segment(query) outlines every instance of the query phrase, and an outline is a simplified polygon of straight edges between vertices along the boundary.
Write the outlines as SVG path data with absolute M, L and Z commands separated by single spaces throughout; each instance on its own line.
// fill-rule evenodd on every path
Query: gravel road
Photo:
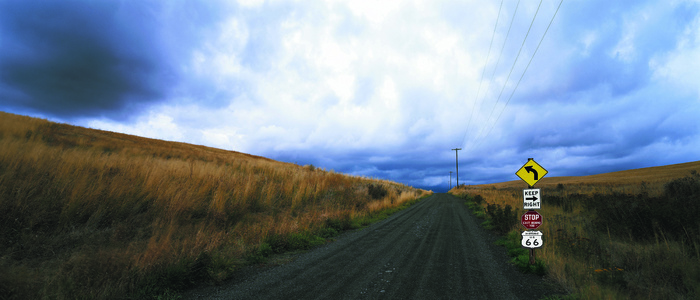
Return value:
M 520 273 L 515 266 L 509 264 L 505 248 L 493 244 L 496 237 L 478 225 L 480 221 L 471 214 L 462 200 L 449 194 L 435 194 L 410 207 L 366 228 L 341 235 L 336 241 L 299 255 L 292 262 L 279 266 L 250 271 L 229 283 L 220 286 L 195 289 L 184 294 L 183 299 L 538 299 L 562 292 L 557 286 L 535 275 Z

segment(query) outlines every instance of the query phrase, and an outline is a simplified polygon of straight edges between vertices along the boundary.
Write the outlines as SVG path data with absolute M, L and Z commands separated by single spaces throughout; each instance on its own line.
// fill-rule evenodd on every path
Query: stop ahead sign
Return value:
M 536 211 L 529 211 L 527 212 L 521 216 L 521 224 L 528 229 L 537 229 L 542 223 L 542 216 Z

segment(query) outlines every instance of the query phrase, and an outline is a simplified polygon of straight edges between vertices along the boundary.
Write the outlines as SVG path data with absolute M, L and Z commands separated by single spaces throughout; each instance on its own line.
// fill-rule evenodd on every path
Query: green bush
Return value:
M 372 199 L 381 199 L 385 197 L 387 193 L 386 189 L 383 185 L 379 184 L 368 184 L 368 192 Z
M 664 194 L 666 197 L 681 198 L 685 198 L 694 197 L 700 195 L 700 176 L 696 173 L 692 173 L 692 175 L 687 177 L 676 179 L 669 182 L 664 185 Z
M 264 257 L 274 253 L 283 253 L 289 251 L 310 249 L 315 246 L 325 243 L 325 239 L 321 236 L 315 235 L 309 232 L 303 232 L 299 233 L 292 233 L 286 236 L 276 235 L 271 235 L 267 237 L 261 245 L 260 250 L 255 255 Z
M 512 230 L 503 237 L 498 240 L 496 244 L 506 247 L 509 256 L 514 258 L 510 261 L 514 264 L 524 273 L 533 273 L 542 276 L 547 272 L 545 263 L 541 259 L 536 259 L 534 265 L 530 265 L 529 256 L 529 249 L 523 248 L 521 244 L 521 236 L 520 231 Z
M 305 232 L 303 233 L 296 233 L 288 235 L 288 244 L 289 250 L 306 250 L 316 246 L 321 245 L 325 243 L 325 239 L 315 235 Z
M 582 194 L 574 193 L 576 194 L 570 194 L 566 196 L 546 196 L 546 205 L 552 205 L 560 207 L 566 212 L 573 212 L 573 209 L 581 203 L 587 201 L 589 198 L 589 196 Z
M 530 259 L 529 258 L 529 250 L 527 254 L 522 254 L 512 259 L 512 261 L 522 272 L 527 273 L 531 273 L 542 276 L 547 273 L 546 266 L 544 261 L 536 259 L 535 264 L 531 265 L 529 263 Z
M 267 243 L 263 242 L 259 247 L 258 252 L 261 256 L 266 257 L 267 257 L 273 254 L 274 252 L 271 246 Z
M 692 176 L 676 179 L 669 182 L 664 186 L 664 194 L 659 197 L 650 197 L 646 194 L 635 195 L 616 193 L 609 195 L 595 194 L 586 201 L 585 208 L 595 210 L 597 215 L 594 224 L 598 230 L 615 234 L 619 236 L 627 236 L 631 235 L 640 240 L 650 240 L 661 235 L 671 238 L 688 241 L 696 239 L 700 233 L 700 218 L 696 217 L 700 214 L 700 176 L 692 175 Z
M 330 218 L 326 219 L 325 224 L 326 222 L 326 227 L 331 228 L 337 231 L 337 232 L 341 232 L 346 230 L 353 229 L 353 221 L 350 215 L 348 214 L 349 215 L 345 215 L 338 218 Z
M 477 195 L 473 196 L 468 194 L 455 195 L 464 200 L 465 200 L 465 204 L 473 214 L 477 217 L 481 218 L 485 218 L 486 216 L 483 209 L 481 205 L 484 201 L 484 199 L 481 195 Z M 484 223 L 491 223 L 488 220 Z M 488 227 L 487 224 L 483 226 Z
M 563 191 L 564 189 L 564 185 L 562 183 L 558 183 L 560 184 L 557 184 L 556 189 L 558 191 Z
M 493 229 L 502 234 L 509 232 L 512 227 L 517 224 L 518 220 L 517 212 L 513 210 L 512 206 L 506 204 L 504 208 L 496 204 L 487 204 L 487 214 L 490 218 L 491 224 L 493 227 Z
M 323 228 L 318 231 L 318 235 L 323 238 L 331 238 L 336 236 L 340 233 L 334 228 L 328 227 L 324 227 L 326 228 Z

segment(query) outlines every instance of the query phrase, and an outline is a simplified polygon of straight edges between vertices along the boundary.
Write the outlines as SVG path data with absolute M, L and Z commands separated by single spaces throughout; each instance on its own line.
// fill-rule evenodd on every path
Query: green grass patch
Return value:
M 326 219 L 324 226 L 315 231 L 308 231 L 297 233 L 293 233 L 285 236 L 277 235 L 271 235 L 265 238 L 263 242 L 244 259 L 249 264 L 257 264 L 266 263 L 269 257 L 276 254 L 300 250 L 308 250 L 332 240 L 332 238 L 337 236 L 344 231 L 358 229 L 380 221 L 399 211 L 409 207 L 427 196 L 423 196 L 412 201 L 408 201 L 397 207 L 374 212 L 358 218 L 352 218 L 348 215 L 338 218 L 332 218 Z
M 508 255 L 512 257 L 511 262 L 517 266 L 522 272 L 536 274 L 542 276 L 547 273 L 545 262 L 536 258 L 534 266 L 529 263 L 529 249 L 521 247 L 521 233 L 516 230 L 512 230 L 498 240 L 495 244 L 507 247 Z
M 152 295 L 156 299 L 177 299 L 179 291 L 190 286 L 196 282 L 206 281 L 211 282 L 221 282 L 242 266 L 264 264 L 274 260 L 273 256 L 298 251 L 308 250 L 334 240 L 332 239 L 345 231 L 359 229 L 382 220 L 399 211 L 405 209 L 426 197 L 427 195 L 396 207 L 375 212 L 359 217 L 353 218 L 348 215 L 337 218 L 329 218 L 321 228 L 311 231 L 306 231 L 284 235 L 270 235 L 265 238 L 258 247 L 254 249 L 242 260 L 235 259 L 222 255 L 215 254 L 202 256 L 193 262 L 183 262 L 174 265 L 160 273 L 153 275 L 141 289 L 139 295 L 143 296 Z
M 469 202 L 465 202 L 465 203 L 470 210 L 475 216 L 479 218 L 484 219 L 486 218 L 486 214 L 482 206 L 481 205 L 474 202 L 467 201 Z
M 474 215 L 485 220 L 481 225 L 485 228 L 490 230 L 494 230 L 501 234 L 507 233 L 518 221 L 517 211 L 512 206 L 508 205 L 502 206 L 494 204 L 487 204 L 486 207 L 482 206 L 484 200 L 482 196 L 478 195 L 473 196 L 465 193 L 465 195 L 458 196 L 465 200 L 465 204 Z
M 581 299 L 580 295 L 576 294 L 571 294 L 569 295 L 557 295 L 547 296 L 541 299 L 542 300 L 576 300 Z
M 480 218 L 486 218 L 486 214 L 481 204 L 483 203 L 483 199 L 480 195 L 472 196 L 468 194 L 463 194 L 465 195 L 460 195 L 456 197 L 466 200 L 465 201 L 464 203 L 474 215 Z
M 537 258 L 534 265 L 530 265 L 529 260 L 529 249 L 522 247 L 521 242 L 522 237 L 520 231 L 516 230 L 510 230 L 517 222 L 517 212 L 509 205 L 503 206 L 487 204 L 486 210 L 481 204 L 485 202 L 482 196 L 478 195 L 474 196 L 468 194 L 459 196 L 459 197 L 465 200 L 465 205 L 478 217 L 485 220 L 480 225 L 487 229 L 495 231 L 503 236 L 497 240 L 496 244 L 506 247 L 509 256 L 512 257 L 511 262 L 517 266 L 523 273 L 531 273 L 543 276 L 547 272 L 545 262 Z
M 326 219 L 325 227 L 321 229 L 322 234 L 329 234 L 333 232 L 328 229 L 332 229 L 338 233 L 348 230 L 356 229 L 361 227 L 361 221 L 357 218 L 353 219 L 348 213 L 342 217 L 338 218 L 332 218 Z

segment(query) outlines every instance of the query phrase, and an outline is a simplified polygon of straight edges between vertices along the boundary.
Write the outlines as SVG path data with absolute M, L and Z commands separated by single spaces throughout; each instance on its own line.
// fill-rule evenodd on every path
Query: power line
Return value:
M 563 2 L 563 0 L 561 0 L 547 27 L 527 65 L 520 77 L 509 97 L 505 105 L 499 114 L 497 118 L 493 124 L 488 131 L 485 137 L 487 137 L 496 125 L 502 114 L 512 98 L 520 83 L 530 65 L 536 54 L 549 29 Z M 480 146 L 480 144 L 482 140 L 478 142 Z
M 495 35 L 496 30 L 498 25 L 503 4 L 503 0 L 502 0 L 499 9 L 496 22 L 493 30 L 486 61 L 483 68 L 481 77 L 478 89 L 475 97 L 470 116 L 463 138 L 462 143 L 463 145 L 466 138 L 474 113 L 474 109 L 478 100 L 486 69 L 489 60 L 492 47 Z
M 496 106 L 496 105 L 500 100 L 502 94 L 507 84 L 521 53 L 522 50 L 528 37 L 535 20 L 541 6 L 542 2 L 542 0 L 541 0 L 539 4 L 535 14 L 534 14 L 533 18 L 524 38 L 520 48 L 518 52 L 507 77 L 505 81 L 497 99 L 496 104 L 494 104 L 494 111 Z
M 472 145 L 477 145 L 481 143 L 489 134 L 491 130 L 487 131 L 486 135 L 482 139 L 480 136 L 484 129 L 489 127 L 489 122 L 493 116 L 497 106 L 510 78 L 524 46 L 528 37 L 535 20 L 539 12 L 542 2 L 541 0 L 535 13 L 533 16 L 531 23 L 522 42 L 518 52 L 511 67 L 508 75 L 498 96 L 488 117 L 484 127 L 481 127 L 476 139 Z
M 519 7 L 520 0 L 519 0 L 512 15 L 508 30 L 503 42 L 497 61 L 494 67 L 489 81 L 487 85 L 486 91 L 490 86 L 490 82 L 492 82 L 501 59 L 502 55 L 504 49 L 513 25 L 516 14 Z M 480 127 L 480 129 L 476 136 L 478 137 L 481 133 L 483 131 L 483 127 Z M 469 128 L 467 128 L 462 143 L 463 145 Z M 479 105 L 477 110 L 481 109 L 480 108 L 480 103 L 478 100 Z M 472 141 L 476 142 L 476 138 L 473 138 Z M 500 17 L 500 12 L 499 15 Z

